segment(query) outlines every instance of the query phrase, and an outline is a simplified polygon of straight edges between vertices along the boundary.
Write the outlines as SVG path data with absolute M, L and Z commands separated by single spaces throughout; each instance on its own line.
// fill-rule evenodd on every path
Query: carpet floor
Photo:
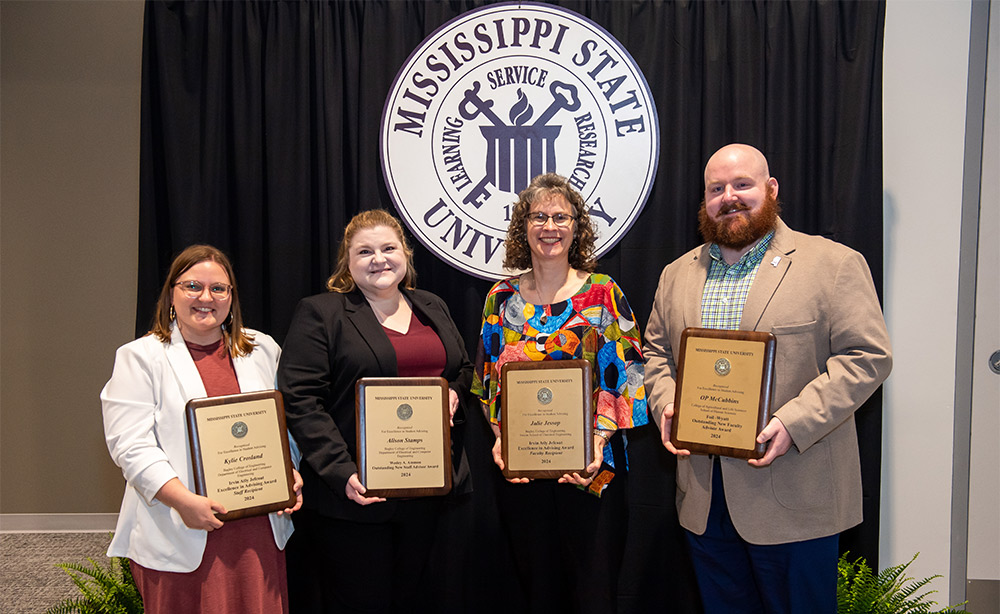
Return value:
M 110 542 L 110 533 L 99 532 L 91 533 L 0 533 L 0 612 L 7 614 L 40 614 L 65 599 L 79 595 L 79 591 L 64 570 L 54 566 L 59 563 L 70 562 L 89 566 L 87 562 L 88 557 L 106 567 L 110 560 L 104 555 Z

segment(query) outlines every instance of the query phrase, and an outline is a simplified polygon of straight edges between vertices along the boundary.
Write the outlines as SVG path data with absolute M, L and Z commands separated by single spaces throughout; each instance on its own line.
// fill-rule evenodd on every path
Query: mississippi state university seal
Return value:
M 731 364 L 729 360 L 725 358 L 720 358 L 715 362 L 714 367 L 715 371 L 718 375 L 723 377 L 728 375 L 731 370 Z
M 413 410 L 411 405 L 405 403 L 398 406 L 396 413 L 398 418 L 403 421 L 407 421 L 411 418 L 413 414 Z
M 246 436 L 248 432 L 248 427 L 246 423 L 242 421 L 237 421 L 232 425 L 231 430 L 231 434 L 236 438 L 242 438 Z
M 417 239 L 448 264 L 480 278 L 497 279 L 516 273 L 503 269 L 504 239 L 517 194 L 539 173 L 554 172 L 564 176 L 585 198 L 597 230 L 596 256 L 606 253 L 625 235 L 643 208 L 654 180 L 659 148 L 659 132 L 655 105 L 644 77 L 628 52 L 602 27 L 571 11 L 542 3 L 494 4 L 465 13 L 436 30 L 413 52 L 398 73 L 383 110 L 380 145 L 385 183 L 403 220 Z

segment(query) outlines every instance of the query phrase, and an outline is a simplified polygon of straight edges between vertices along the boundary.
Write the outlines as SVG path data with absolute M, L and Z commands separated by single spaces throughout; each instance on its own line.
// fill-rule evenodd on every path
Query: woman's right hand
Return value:
M 220 503 L 192 492 L 182 484 L 178 478 L 172 478 L 156 493 L 155 498 L 177 511 L 187 528 L 210 531 L 223 527 L 224 523 L 215 516 L 216 513 L 223 514 L 227 512 L 226 508 Z
M 211 531 L 222 527 L 224 523 L 216 517 L 215 513 L 225 514 L 227 510 L 222 504 L 206 497 L 201 496 L 191 492 L 190 497 L 185 504 L 175 508 L 180 515 L 186 526 L 190 528 Z
M 502 441 L 501 436 L 498 435 L 492 450 L 493 457 L 495 464 L 502 470 L 506 467 L 502 458 Z M 518 484 L 527 483 L 531 480 L 528 478 L 507 478 L 507 482 Z
M 361 483 L 356 472 L 350 476 L 345 488 L 346 497 L 351 500 L 360 505 L 368 505 L 374 503 L 387 501 L 385 498 L 375 497 L 367 497 L 363 496 L 367 489 Z

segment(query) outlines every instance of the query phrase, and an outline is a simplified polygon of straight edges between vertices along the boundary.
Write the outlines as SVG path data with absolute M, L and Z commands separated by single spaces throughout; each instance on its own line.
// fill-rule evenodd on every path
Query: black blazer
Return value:
M 327 516 L 362 522 L 378 522 L 388 519 L 397 505 L 393 500 L 361 507 L 346 497 L 345 488 L 349 477 L 356 472 L 355 382 L 362 377 L 393 377 L 398 375 L 394 348 L 362 293 L 356 290 L 346 294 L 331 292 L 305 298 L 300 301 L 293 316 L 279 362 L 277 384 L 283 396 L 288 427 L 302 451 L 303 506 Z M 442 375 L 458 394 L 460 401 L 452 431 L 453 461 L 453 493 L 470 491 L 470 473 L 462 442 L 460 422 L 464 419 L 473 370 L 460 335 L 443 300 L 434 294 L 420 290 L 403 290 L 413 309 L 427 317 L 446 350 L 446 366 Z

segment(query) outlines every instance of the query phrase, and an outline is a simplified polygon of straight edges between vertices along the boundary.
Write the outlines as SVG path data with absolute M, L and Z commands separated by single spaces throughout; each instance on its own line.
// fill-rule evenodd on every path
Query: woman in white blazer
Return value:
M 173 262 L 159 298 L 151 332 L 117 349 L 113 375 L 101 393 L 106 440 L 112 459 L 122 470 L 127 483 L 114 537 L 107 556 L 128 557 L 147 612 L 287 612 L 288 602 L 283 548 L 293 529 L 288 515 L 301 506 L 301 493 L 295 507 L 269 515 L 222 522 L 214 514 L 226 512 L 220 503 L 193 493 L 193 471 L 184 417 L 186 402 L 195 398 L 273 389 L 280 348 L 267 334 L 243 328 L 235 278 L 228 258 L 214 246 L 197 245 L 186 248 Z M 295 470 L 295 491 L 300 493 L 301 478 Z

